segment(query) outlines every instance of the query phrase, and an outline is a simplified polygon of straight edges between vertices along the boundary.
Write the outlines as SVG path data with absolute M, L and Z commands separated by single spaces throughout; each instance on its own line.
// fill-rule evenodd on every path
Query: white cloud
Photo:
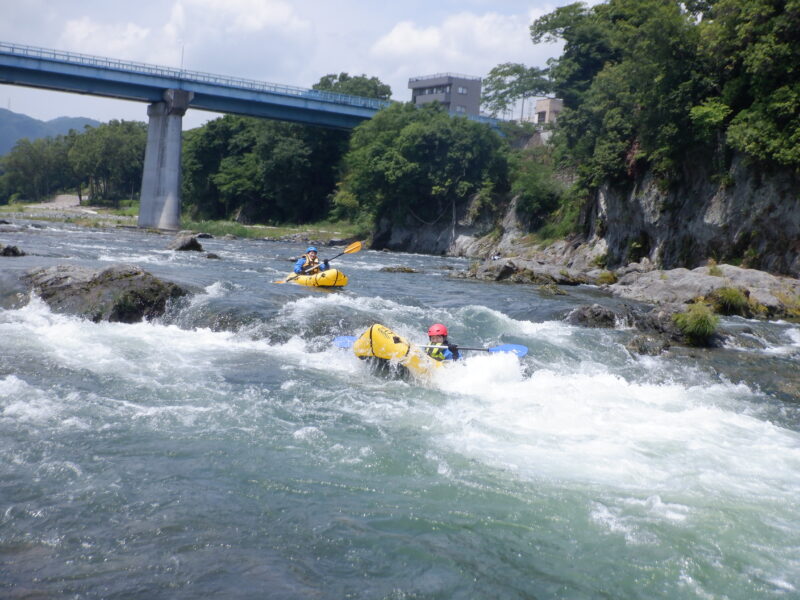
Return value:
M 122 58 L 139 55 L 150 34 L 150 30 L 132 23 L 122 23 L 106 24 L 97 22 L 88 17 L 84 17 L 77 19 L 67 20 L 63 30 L 59 42 L 62 46 L 74 51 L 117 58 Z
M 228 34 L 259 32 L 268 29 L 279 29 L 285 31 L 302 31 L 310 27 L 309 23 L 297 15 L 291 4 L 278 0 L 182 0 L 189 13 L 193 12 L 196 19 L 199 15 L 203 20 Z
M 520 62 L 530 65 L 544 65 L 550 53 L 537 51 L 530 40 L 529 27 L 532 20 L 531 14 L 506 15 L 490 12 L 481 15 L 463 12 L 446 18 L 439 25 L 422 27 L 410 21 L 400 22 L 371 46 L 370 53 L 373 59 L 402 70 L 435 64 L 437 72 L 457 71 L 477 75 L 484 75 L 494 66 L 503 62 Z
M 435 52 L 442 46 L 442 40 L 439 28 L 433 27 L 419 28 L 411 21 L 403 21 L 394 26 L 390 32 L 375 43 L 371 50 L 371 54 L 377 58 L 386 58 L 391 60 L 404 59 L 417 56 L 421 53 L 428 53 Z

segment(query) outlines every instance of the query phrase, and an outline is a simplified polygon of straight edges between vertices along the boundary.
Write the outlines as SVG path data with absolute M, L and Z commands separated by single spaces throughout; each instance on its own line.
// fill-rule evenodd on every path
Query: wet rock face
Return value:
M 162 281 L 138 267 L 129 265 L 116 265 L 100 270 L 68 265 L 60 265 L 52 267 L 33 270 L 21 278 L 50 306 L 53 311 L 85 317 L 95 322 L 104 321 L 133 323 L 156 318 L 164 314 L 168 301 L 188 294 L 187 290 L 173 283 Z
M 746 258 L 753 268 L 800 277 L 800 197 L 797 193 L 800 177 L 796 171 L 785 169 L 765 169 L 740 154 L 735 154 L 726 176 L 726 183 L 722 183 L 699 162 L 685 165 L 685 176 L 679 184 L 665 191 L 654 173 L 648 172 L 621 187 L 603 186 L 598 190 L 587 214 L 593 237 L 603 237 L 608 247 L 609 266 L 615 267 L 646 256 L 664 268 L 696 266 L 713 255 L 723 262 L 732 258 Z

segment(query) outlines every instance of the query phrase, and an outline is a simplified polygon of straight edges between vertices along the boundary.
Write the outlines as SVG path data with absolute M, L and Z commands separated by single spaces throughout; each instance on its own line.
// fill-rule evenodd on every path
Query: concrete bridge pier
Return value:
M 175 89 L 166 89 L 163 94 L 163 101 L 150 104 L 148 108 L 149 124 L 144 163 L 138 226 L 142 228 L 153 228 L 171 230 L 180 229 L 182 119 L 193 97 L 193 92 Z

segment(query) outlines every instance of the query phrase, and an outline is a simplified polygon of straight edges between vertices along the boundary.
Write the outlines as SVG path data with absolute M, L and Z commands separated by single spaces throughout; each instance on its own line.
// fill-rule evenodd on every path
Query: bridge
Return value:
M 392 102 L 250 80 L 42 48 L 0 42 L 0 83 L 146 102 L 149 119 L 138 224 L 141 228 L 180 229 L 180 181 L 182 117 L 189 108 L 225 113 L 231 113 L 350 130 Z

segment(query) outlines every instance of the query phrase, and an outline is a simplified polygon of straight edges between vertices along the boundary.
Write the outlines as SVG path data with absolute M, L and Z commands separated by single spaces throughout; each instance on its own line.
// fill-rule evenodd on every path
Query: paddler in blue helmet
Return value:
M 324 260 L 321 266 L 317 254 L 318 252 L 316 246 L 309 246 L 304 254 L 297 260 L 293 271 L 297 274 L 313 275 L 322 270 L 323 271 L 329 269 L 328 260 Z
M 460 356 L 457 345 L 448 343 L 448 332 L 445 325 L 437 323 L 429 326 L 428 333 L 430 344 L 426 349 L 426 353 L 437 361 L 452 360 L 458 360 Z

